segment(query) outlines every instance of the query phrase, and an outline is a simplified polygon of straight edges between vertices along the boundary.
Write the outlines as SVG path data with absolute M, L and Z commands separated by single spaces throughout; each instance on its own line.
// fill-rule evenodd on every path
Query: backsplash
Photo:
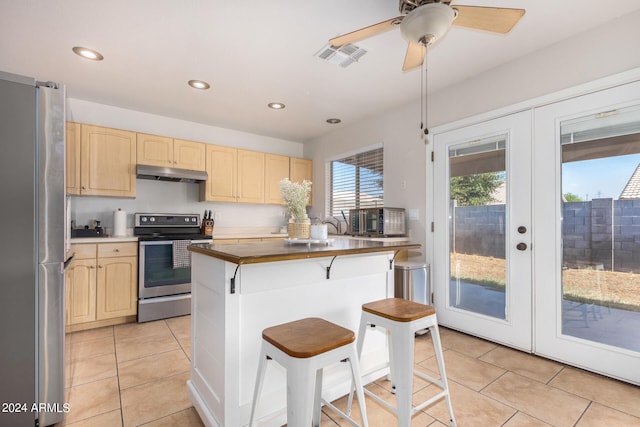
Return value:
M 151 181 L 138 179 L 136 183 L 137 187 L 137 197 L 133 199 L 102 197 L 70 197 L 70 204 L 71 212 L 70 219 L 79 227 L 90 224 L 95 220 L 101 221 L 101 225 L 110 230 L 113 226 L 113 213 L 119 208 L 127 212 L 127 228 L 134 227 L 134 213 L 197 213 L 202 216 L 205 209 L 210 210 L 216 215 L 215 227 L 268 227 L 285 225 L 288 220 L 288 209 L 282 206 L 238 203 L 204 202 L 198 202 L 198 185 L 191 183 Z

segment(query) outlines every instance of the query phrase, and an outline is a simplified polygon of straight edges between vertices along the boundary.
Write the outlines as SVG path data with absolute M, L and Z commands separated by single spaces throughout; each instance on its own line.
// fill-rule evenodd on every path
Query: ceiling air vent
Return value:
M 318 51 L 315 56 L 344 68 L 357 61 L 368 52 L 364 49 L 352 44 L 347 44 L 340 47 L 336 47 L 329 45 L 327 45 Z

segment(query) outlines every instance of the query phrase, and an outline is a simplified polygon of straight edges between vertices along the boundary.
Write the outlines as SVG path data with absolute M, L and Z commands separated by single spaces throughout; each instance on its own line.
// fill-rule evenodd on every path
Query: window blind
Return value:
M 329 162 L 327 174 L 327 193 L 328 199 L 326 204 L 328 216 L 341 216 L 341 210 L 346 213 L 349 209 L 373 207 L 384 207 L 383 170 L 383 148 L 378 148 Z

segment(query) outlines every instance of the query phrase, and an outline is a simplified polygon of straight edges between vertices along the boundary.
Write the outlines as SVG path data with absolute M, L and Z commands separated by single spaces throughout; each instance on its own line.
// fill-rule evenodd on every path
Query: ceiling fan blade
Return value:
M 402 70 L 404 71 L 408 71 L 417 67 L 421 66 L 424 60 L 426 51 L 425 47 L 419 44 L 415 43 L 409 43 L 405 57 Z
M 525 13 L 525 9 L 498 8 L 490 7 L 468 6 L 462 6 L 456 5 L 452 8 L 458 10 L 458 17 L 452 22 L 456 26 L 495 32 L 504 34 L 509 32 L 521 18 Z
M 394 29 L 402 20 L 405 16 L 399 16 L 361 29 L 333 38 L 329 40 L 330 45 L 336 47 L 342 46 L 346 44 L 357 42 L 369 37 Z

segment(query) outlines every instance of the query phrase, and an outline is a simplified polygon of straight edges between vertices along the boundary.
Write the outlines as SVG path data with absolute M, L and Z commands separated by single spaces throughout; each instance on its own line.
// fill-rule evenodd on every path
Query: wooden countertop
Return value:
M 189 246 L 190 251 L 213 257 L 236 264 L 249 264 L 335 256 L 382 252 L 392 252 L 407 249 L 417 249 L 422 245 L 408 242 L 383 242 L 362 240 L 336 239 L 330 245 L 318 244 L 289 244 L 284 241 L 268 241 L 260 242 L 216 245 L 214 240 L 214 244 L 197 244 Z

